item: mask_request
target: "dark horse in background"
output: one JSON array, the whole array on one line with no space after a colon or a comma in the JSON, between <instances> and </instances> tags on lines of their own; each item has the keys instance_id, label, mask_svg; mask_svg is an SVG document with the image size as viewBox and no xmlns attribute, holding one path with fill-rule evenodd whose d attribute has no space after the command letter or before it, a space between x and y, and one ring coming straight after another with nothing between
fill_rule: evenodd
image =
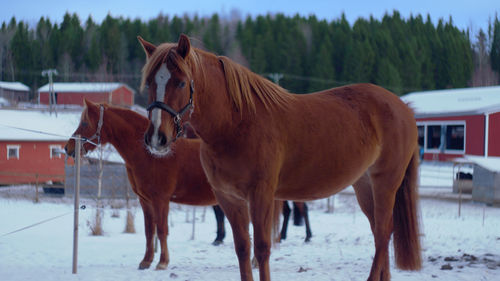
<instances>
[{"instance_id":1,"label":"dark horse in background","mask_svg":"<svg viewBox=\"0 0 500 281\"><path fill-rule=\"evenodd\" d=\"M188 121L202 141L200 151L202 165L219 203L231 224L240 271L241 280L253 280L250 258L249 222L253 224L254 252L258 262L260 281L270 280L269 262L273 230L279 223L279 210L276 206L276 200L308 201L327 197L353 185L359 205L369 221L374 238L375 252L368 281L390 280L389 241L393 237L396 265L403 270L419 270L422 265L419 232L417 183L418 175L418 153L417 128L413 111L394 94L373 84L355 84L305 95L292 95L279 86L225 57L218 56L192 47L187 36L181 35L178 43L166 43L156 46L139 38L148 58L143 68L142 86L148 88L150 125L145 132L145 141L151 151L158 155L166 155L180 140L182 124Z\"/></svg>"}]
</instances>

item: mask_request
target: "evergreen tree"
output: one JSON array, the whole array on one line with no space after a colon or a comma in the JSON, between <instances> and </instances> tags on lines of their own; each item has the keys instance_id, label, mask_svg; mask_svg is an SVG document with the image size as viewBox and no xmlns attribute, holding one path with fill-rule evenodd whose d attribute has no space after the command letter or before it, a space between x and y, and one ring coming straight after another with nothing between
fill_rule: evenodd
<instances>
[{"instance_id":1,"label":"evergreen tree","mask_svg":"<svg viewBox=\"0 0 500 281\"><path fill-rule=\"evenodd\" d=\"M494 22L493 25L493 36L491 46L491 53L490 57L491 61L491 65L492 69L498 72L500 72L500 22L498 18L496 17Z\"/></svg>"}]
</instances>

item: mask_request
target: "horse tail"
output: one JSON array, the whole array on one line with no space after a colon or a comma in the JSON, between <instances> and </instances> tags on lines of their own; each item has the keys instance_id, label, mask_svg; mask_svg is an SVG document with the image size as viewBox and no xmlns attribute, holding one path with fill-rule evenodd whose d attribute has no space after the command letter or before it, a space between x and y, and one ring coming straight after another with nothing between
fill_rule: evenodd
<instances>
[{"instance_id":1,"label":"horse tail","mask_svg":"<svg viewBox=\"0 0 500 281\"><path fill-rule=\"evenodd\" d=\"M272 244L273 246L277 245L280 241L280 220L281 214L283 207L283 201L277 200L275 200L273 206L272 227Z\"/></svg>"},{"instance_id":2,"label":"horse tail","mask_svg":"<svg viewBox=\"0 0 500 281\"><path fill-rule=\"evenodd\" d=\"M393 213L394 231L393 235L396 265L401 269L406 270L421 270L422 264L419 223L418 198L418 180L419 158L419 152L417 148L413 155L406 170L404 178L400 187L397 193Z\"/></svg>"}]
</instances>

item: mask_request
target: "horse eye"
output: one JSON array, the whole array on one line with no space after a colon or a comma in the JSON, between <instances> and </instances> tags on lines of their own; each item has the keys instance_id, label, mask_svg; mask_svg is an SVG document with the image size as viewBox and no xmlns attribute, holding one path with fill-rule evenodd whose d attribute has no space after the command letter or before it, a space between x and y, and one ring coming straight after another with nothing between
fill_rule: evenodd
<instances>
[{"instance_id":1,"label":"horse eye","mask_svg":"<svg viewBox=\"0 0 500 281\"><path fill-rule=\"evenodd\" d=\"M88 123L86 122L82 122L81 125L83 127L87 127L88 125Z\"/></svg>"},{"instance_id":2,"label":"horse eye","mask_svg":"<svg viewBox=\"0 0 500 281\"><path fill-rule=\"evenodd\" d=\"M182 89L183 88L184 88L186 83L183 81L181 81L178 86L178 87Z\"/></svg>"}]
</instances>

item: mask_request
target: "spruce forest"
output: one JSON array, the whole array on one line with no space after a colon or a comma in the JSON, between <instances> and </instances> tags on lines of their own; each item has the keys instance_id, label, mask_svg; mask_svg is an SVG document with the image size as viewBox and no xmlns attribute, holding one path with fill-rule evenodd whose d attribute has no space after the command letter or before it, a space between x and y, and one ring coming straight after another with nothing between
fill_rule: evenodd
<instances>
[{"instance_id":1,"label":"spruce forest","mask_svg":"<svg viewBox=\"0 0 500 281\"><path fill-rule=\"evenodd\" d=\"M108 16L99 24L90 17L84 21L76 14L66 14L60 23L54 23L42 17L35 25L13 19L8 22L3 22L0 31L0 81L20 81L32 89L32 97L36 98L36 90L48 82L41 74L42 70L56 68L59 74L55 78L55 82L122 82L139 91L141 71L146 56L137 40L138 35L153 43L176 42L182 32L190 36L193 45L220 55L227 56L279 84L293 93L306 93L352 83L369 82L380 85L399 95L414 91L475 86L497 85L500 66L500 21L496 18L490 21L488 30L475 33L455 27L452 18L439 20L433 23L429 16L412 16L405 19L395 10L381 19L361 18L350 24L344 16L332 21L320 20L313 16L306 17L298 16L291 17L280 14L243 18L236 12L224 17L215 14L210 17L202 18L195 16L171 17L160 14L156 18L146 21ZM144 95L136 95L136 103L145 105Z\"/></svg>"}]
</instances>

